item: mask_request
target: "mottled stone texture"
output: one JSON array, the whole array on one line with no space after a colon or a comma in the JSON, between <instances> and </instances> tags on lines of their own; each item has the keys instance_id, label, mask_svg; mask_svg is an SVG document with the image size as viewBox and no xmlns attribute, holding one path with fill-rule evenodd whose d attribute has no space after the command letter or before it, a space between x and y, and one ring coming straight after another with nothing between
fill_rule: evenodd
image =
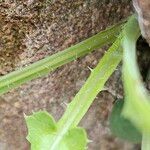
<instances>
[{"instance_id":1,"label":"mottled stone texture","mask_svg":"<svg viewBox=\"0 0 150 150\"><path fill-rule=\"evenodd\" d=\"M0 74L3 75L7 73L39 60L47 56L62 50L87 38L95 34L109 26L116 23L125 18L129 15L131 11L129 1L125 0L1 0L0 3ZM23 116L24 112L28 115L32 113L32 111L46 110L52 114L57 121L61 117L66 107L65 103L69 102L79 90L86 80L90 72L88 66L92 68L95 67L99 60L103 55L105 51L105 47L96 51L83 58L81 58L58 69L54 72L42 78L34 80L28 83L23 85L19 88L8 93L0 97L0 150L29 150L29 144L25 138L27 134L25 123ZM115 72L107 84L108 91L101 92L79 125L82 126L87 130L89 137L93 142L88 145L89 150L131 150L136 149L133 145L113 137L110 132L108 126L108 118L114 99L114 95L122 95L120 68L117 69L119 70Z\"/></svg>"},{"instance_id":2,"label":"mottled stone texture","mask_svg":"<svg viewBox=\"0 0 150 150\"><path fill-rule=\"evenodd\" d=\"M143 37L146 39L150 46L150 0L133 0L133 3L136 11L138 15L139 24L140 26Z\"/></svg>"}]
</instances>

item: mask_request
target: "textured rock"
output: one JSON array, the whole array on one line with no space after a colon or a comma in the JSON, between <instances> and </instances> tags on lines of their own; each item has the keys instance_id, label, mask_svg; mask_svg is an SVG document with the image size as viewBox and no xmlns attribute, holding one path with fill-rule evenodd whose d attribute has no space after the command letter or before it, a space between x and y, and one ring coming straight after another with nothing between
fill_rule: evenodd
<instances>
[{"instance_id":1,"label":"textured rock","mask_svg":"<svg viewBox=\"0 0 150 150\"><path fill-rule=\"evenodd\" d=\"M143 37L146 39L150 46L150 0L133 0L133 4L138 15L139 24L140 26Z\"/></svg>"}]
</instances>

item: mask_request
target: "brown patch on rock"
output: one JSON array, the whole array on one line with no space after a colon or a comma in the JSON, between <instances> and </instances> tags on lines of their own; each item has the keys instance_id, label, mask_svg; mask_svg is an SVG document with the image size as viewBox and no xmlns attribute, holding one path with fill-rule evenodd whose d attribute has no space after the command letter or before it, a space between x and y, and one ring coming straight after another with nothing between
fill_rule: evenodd
<instances>
[{"instance_id":1,"label":"brown patch on rock","mask_svg":"<svg viewBox=\"0 0 150 150\"><path fill-rule=\"evenodd\" d=\"M25 33L24 35L26 28L24 23L23 23L19 20L14 20L8 19L6 15L1 15L0 13L0 73L1 75L11 71L15 68L17 63L19 60L19 54L23 52L24 46L24 44L22 43L23 37L24 39Z\"/></svg>"},{"instance_id":2,"label":"brown patch on rock","mask_svg":"<svg viewBox=\"0 0 150 150\"><path fill-rule=\"evenodd\" d=\"M143 37L146 39L150 46L150 0L133 0L133 4L135 8L138 15L139 24L140 26Z\"/></svg>"}]
</instances>

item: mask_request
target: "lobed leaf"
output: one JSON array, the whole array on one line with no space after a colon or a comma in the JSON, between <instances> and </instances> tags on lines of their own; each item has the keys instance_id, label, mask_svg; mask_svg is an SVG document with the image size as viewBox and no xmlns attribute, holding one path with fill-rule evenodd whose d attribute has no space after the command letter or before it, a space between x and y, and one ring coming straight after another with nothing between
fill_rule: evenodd
<instances>
[{"instance_id":1,"label":"lobed leaf","mask_svg":"<svg viewBox=\"0 0 150 150\"><path fill-rule=\"evenodd\" d=\"M54 120L47 112L43 111L39 111L30 116L27 116L25 117L29 133L27 137L28 140L31 144L31 149L34 150L48 150L52 149L51 146L54 141L54 140L58 133L57 127L57 123ZM78 150L82 150L86 149L87 142L87 138L85 130L81 128L77 128L78 127L70 129L69 129L63 137L60 143L55 148L55 150L70 150L74 149Z\"/></svg>"}]
</instances>

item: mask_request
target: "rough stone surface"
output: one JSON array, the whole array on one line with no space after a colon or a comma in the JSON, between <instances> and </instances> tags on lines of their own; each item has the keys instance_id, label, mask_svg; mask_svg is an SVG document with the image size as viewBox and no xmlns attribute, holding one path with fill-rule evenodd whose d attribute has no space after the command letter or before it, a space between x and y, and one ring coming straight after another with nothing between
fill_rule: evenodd
<instances>
[{"instance_id":1,"label":"rough stone surface","mask_svg":"<svg viewBox=\"0 0 150 150\"><path fill-rule=\"evenodd\" d=\"M130 14L131 10L129 1L119 0L67 0L5 0L1 0L0 3L0 74L2 75L22 67L68 47L81 41L91 36L126 17ZM32 113L32 111L45 110L49 111L58 121L65 109L65 103L69 102L79 90L86 80L90 72L88 66L92 68L95 67L99 60L104 55L105 48L96 51L86 56L68 64L58 69L54 72L42 78L34 80L28 83L23 85L19 88L8 93L0 97L0 150L29 150L29 144L25 138L27 134L25 123L23 116L24 113L28 115ZM88 133L89 137L93 142L88 145L89 150L130 150L137 149L134 145L118 139L112 136L108 127L108 117L115 97L122 95L121 79L120 72L120 66L110 79L106 86L109 89L99 94L97 98L80 124L81 126L85 127Z\"/></svg>"},{"instance_id":2,"label":"rough stone surface","mask_svg":"<svg viewBox=\"0 0 150 150\"><path fill-rule=\"evenodd\" d=\"M138 15L139 24L140 26L143 37L146 39L150 46L150 1L148 0L133 0L133 3L136 11Z\"/></svg>"}]
</instances>

